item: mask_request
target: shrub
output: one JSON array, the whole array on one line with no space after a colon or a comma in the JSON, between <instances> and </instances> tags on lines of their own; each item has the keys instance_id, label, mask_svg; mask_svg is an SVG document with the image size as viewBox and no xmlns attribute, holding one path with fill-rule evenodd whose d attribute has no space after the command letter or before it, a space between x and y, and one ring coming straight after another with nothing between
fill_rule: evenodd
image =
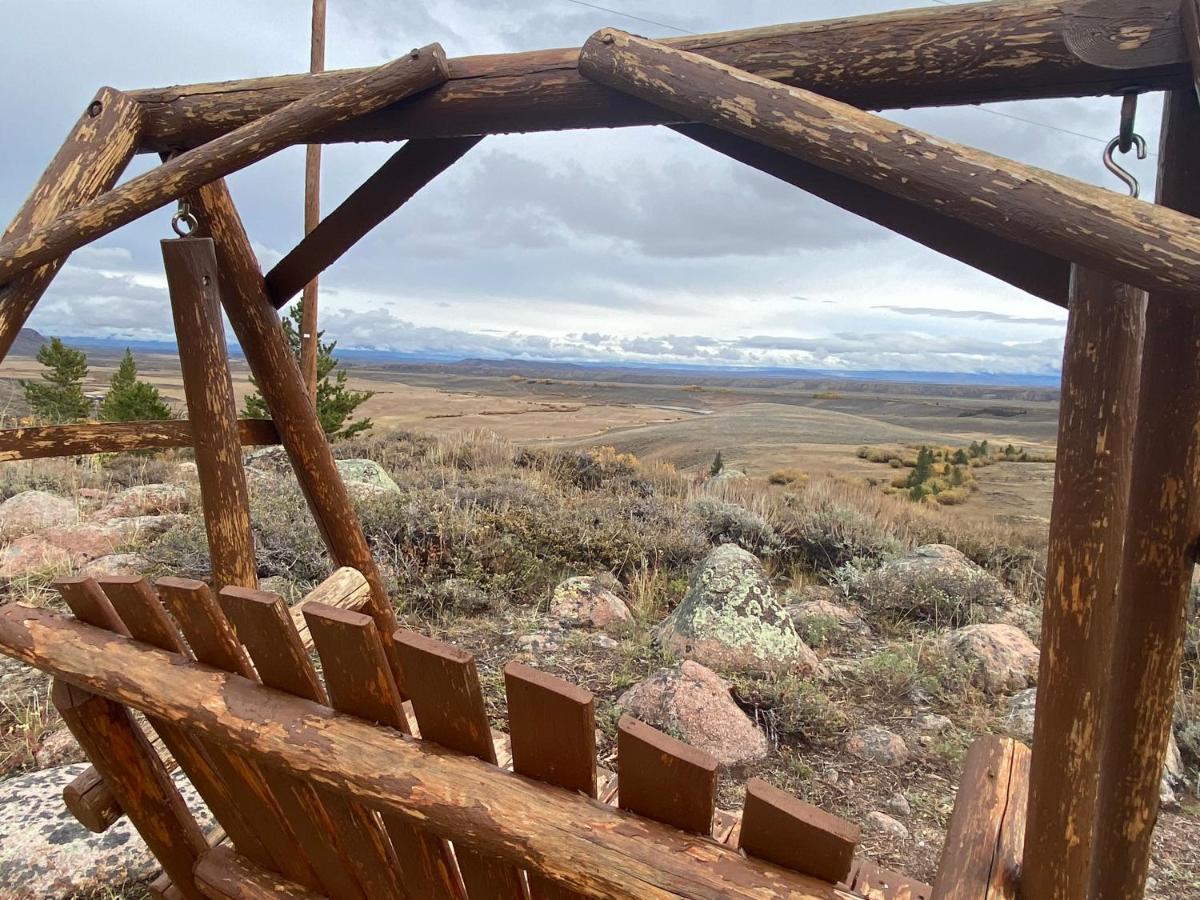
<instances>
[{"instance_id":1,"label":"shrub","mask_svg":"<svg viewBox=\"0 0 1200 900\"><path fill-rule=\"evenodd\" d=\"M776 470L768 476L769 483L777 485L787 485L804 484L808 482L809 478L807 474L795 469Z\"/></svg>"},{"instance_id":2,"label":"shrub","mask_svg":"<svg viewBox=\"0 0 1200 900\"><path fill-rule=\"evenodd\" d=\"M782 549L783 543L771 525L762 517L741 506L713 497L701 497L691 505L701 522L709 541L714 544L734 543L753 554L770 556Z\"/></svg>"},{"instance_id":3,"label":"shrub","mask_svg":"<svg viewBox=\"0 0 1200 900\"><path fill-rule=\"evenodd\" d=\"M947 705L960 706L980 696L978 690L971 685L972 666L969 662L945 650L936 642L919 641L890 647L859 660L849 676L869 691L878 701L903 700L918 703L936 702Z\"/></svg>"},{"instance_id":4,"label":"shrub","mask_svg":"<svg viewBox=\"0 0 1200 900\"><path fill-rule=\"evenodd\" d=\"M852 562L834 572L834 583L848 597L856 601L876 618L893 626L929 625L940 628L956 628L981 621L986 608L1002 603L1008 598L1002 587L993 576L972 568L930 570L919 573L894 566L868 568Z\"/></svg>"},{"instance_id":5,"label":"shrub","mask_svg":"<svg viewBox=\"0 0 1200 900\"><path fill-rule=\"evenodd\" d=\"M845 712L811 679L788 674L777 674L757 678L746 675L734 676L732 690L735 700L767 733L773 743L778 743L780 738L797 739L817 744L825 742L846 729L848 722Z\"/></svg>"}]
</instances>

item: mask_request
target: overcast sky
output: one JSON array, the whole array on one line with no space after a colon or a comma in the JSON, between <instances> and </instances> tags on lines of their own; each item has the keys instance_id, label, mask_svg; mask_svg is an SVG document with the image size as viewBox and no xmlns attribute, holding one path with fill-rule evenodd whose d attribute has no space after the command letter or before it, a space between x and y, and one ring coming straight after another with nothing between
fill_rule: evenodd
<instances>
[{"instance_id":1,"label":"overcast sky","mask_svg":"<svg viewBox=\"0 0 1200 900\"><path fill-rule=\"evenodd\" d=\"M488 137L322 276L322 326L344 346L446 354L611 361L1046 374L1059 369L1066 312L866 222L663 129L640 128ZM0 58L0 120L6 123L0 181L0 219L12 217L98 85L134 88L301 71L307 68L309 13L305 0L207 0L202 4L44 0L7 9L5 51ZM436 39L451 56L577 45L605 24L656 37L680 33L566 0L329 0L327 67L374 65ZM160 211L75 253L29 322L42 333L170 340L171 319L157 242L168 235L169 212ZM1101 165L1102 144L1116 132L1119 99L1105 98L884 113L926 131L1115 189L1120 187ZM701 32L904 8L924 0L745 0L612 0L603 4L683 30ZM229 179L265 269L302 237L303 150L295 147ZM396 148L378 145L341 145L325 151L322 194L329 211ZM1155 94L1142 99L1137 127L1156 151L1160 101ZM1131 165L1152 197L1154 158ZM1079 137L1014 120L1013 115L1091 136ZM130 173L142 172L155 160L139 156Z\"/></svg>"}]
</instances>

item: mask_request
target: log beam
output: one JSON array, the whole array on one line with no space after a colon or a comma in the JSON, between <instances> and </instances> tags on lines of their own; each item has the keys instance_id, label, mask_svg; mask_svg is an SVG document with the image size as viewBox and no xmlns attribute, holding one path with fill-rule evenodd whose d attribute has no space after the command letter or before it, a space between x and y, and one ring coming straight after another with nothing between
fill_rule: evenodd
<instances>
[{"instance_id":1,"label":"log beam","mask_svg":"<svg viewBox=\"0 0 1200 900\"><path fill-rule=\"evenodd\" d=\"M0 430L0 462L19 460L165 449L196 446L193 425L189 420L155 420L151 421L116 423L91 423L25 427ZM264 446L280 444L280 439L273 421L266 419L237 419L238 440L242 446Z\"/></svg>"},{"instance_id":2,"label":"log beam","mask_svg":"<svg viewBox=\"0 0 1200 900\"><path fill-rule=\"evenodd\" d=\"M930 6L871 15L668 39L664 42L770 78L799 85L866 109L933 106L1045 97L1105 95L1134 84L1152 90L1190 84L1186 52L1179 35L1178 0L1005 0L952 6ZM321 135L324 142L470 136L482 134L655 124L680 121L679 117L591 83L577 72L578 47L451 59L449 81L439 88ZM307 94L354 77L363 70L341 70L315 76L304 74L133 91L147 115L147 130L142 150L155 152L196 146Z\"/></svg>"},{"instance_id":3,"label":"log beam","mask_svg":"<svg viewBox=\"0 0 1200 900\"><path fill-rule=\"evenodd\" d=\"M136 151L142 136L142 110L140 105L126 94L104 86L87 106L80 119L3 236L6 241L45 225L63 213L90 201L112 188ZM32 310L66 260L65 255L0 286L0 360L4 359Z\"/></svg>"},{"instance_id":4,"label":"log beam","mask_svg":"<svg viewBox=\"0 0 1200 900\"><path fill-rule=\"evenodd\" d=\"M312 230L281 260L266 274L266 284L274 306L279 309L308 284L315 283L317 276L437 176L456 162L481 139L476 137L456 139L409 141Z\"/></svg>"},{"instance_id":5,"label":"log beam","mask_svg":"<svg viewBox=\"0 0 1200 900\"><path fill-rule=\"evenodd\" d=\"M841 175L873 185L893 195L985 229L994 234L1086 265L1134 285L1149 289L1180 291L1200 282L1200 222L1196 218L922 133L799 88L790 87L614 29L602 29L589 39L580 55L580 73L683 115L732 132Z\"/></svg>"},{"instance_id":6,"label":"log beam","mask_svg":"<svg viewBox=\"0 0 1200 900\"><path fill-rule=\"evenodd\" d=\"M562 885L592 897L632 896L660 900L681 896L745 898L784 896L800 900L851 900L851 896L825 882L745 857L731 847L629 814L571 791L523 778L481 761L333 711L315 703L269 690L244 678L181 660L179 656L85 625L58 614L13 603L0 608L0 651L145 714L182 724L202 738L379 809L416 819L429 831L465 847L543 873Z\"/></svg>"},{"instance_id":7,"label":"log beam","mask_svg":"<svg viewBox=\"0 0 1200 900\"><path fill-rule=\"evenodd\" d=\"M1191 67L1192 82L1199 98L1200 96L1200 0L1181 0L1182 34Z\"/></svg>"},{"instance_id":8,"label":"log beam","mask_svg":"<svg viewBox=\"0 0 1200 900\"><path fill-rule=\"evenodd\" d=\"M708 125L670 125L674 130L720 153L808 192L842 209L863 217L927 247L971 266L1056 305L1067 306L1071 267L1068 262L1037 249L996 237L985 230L891 195L877 188L831 172L755 142Z\"/></svg>"},{"instance_id":9,"label":"log beam","mask_svg":"<svg viewBox=\"0 0 1200 900\"><path fill-rule=\"evenodd\" d=\"M6 281L31 268L48 263L180 197L292 145L302 143L334 125L365 114L444 81L448 72L441 45L433 44L370 71L350 81L310 95L193 150L175 156L148 173L131 180L84 205L62 213L51 221L0 242L0 280Z\"/></svg>"}]
</instances>

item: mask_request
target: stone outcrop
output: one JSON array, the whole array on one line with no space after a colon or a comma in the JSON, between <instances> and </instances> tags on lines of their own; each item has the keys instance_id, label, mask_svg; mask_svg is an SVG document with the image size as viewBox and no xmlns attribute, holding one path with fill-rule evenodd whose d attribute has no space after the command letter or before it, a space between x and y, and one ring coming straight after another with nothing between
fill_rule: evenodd
<instances>
[{"instance_id":1,"label":"stone outcrop","mask_svg":"<svg viewBox=\"0 0 1200 900\"><path fill-rule=\"evenodd\" d=\"M77 505L72 501L44 491L32 490L16 494L0 504L0 538L14 538L44 530L52 527L69 525L79 521L80 515Z\"/></svg>"},{"instance_id":2,"label":"stone outcrop","mask_svg":"<svg viewBox=\"0 0 1200 900\"><path fill-rule=\"evenodd\" d=\"M1004 624L979 624L961 628L949 633L944 640L948 650L966 660L972 665L971 682L988 694L1010 693L1027 688L1037 680L1039 653L1037 648L1025 633L1015 626Z\"/></svg>"},{"instance_id":3,"label":"stone outcrop","mask_svg":"<svg viewBox=\"0 0 1200 900\"><path fill-rule=\"evenodd\" d=\"M550 615L566 627L605 628L616 623L632 621L632 615L628 607L622 599L603 585L600 579L586 576L567 578L555 588L551 600Z\"/></svg>"}]
</instances>

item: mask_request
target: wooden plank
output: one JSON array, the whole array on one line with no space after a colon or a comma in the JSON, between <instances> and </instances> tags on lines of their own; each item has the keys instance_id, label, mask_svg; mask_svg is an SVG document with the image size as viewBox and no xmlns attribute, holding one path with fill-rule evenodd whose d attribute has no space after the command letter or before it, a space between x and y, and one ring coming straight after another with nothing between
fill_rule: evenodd
<instances>
[{"instance_id":1,"label":"wooden plank","mask_svg":"<svg viewBox=\"0 0 1200 900\"><path fill-rule=\"evenodd\" d=\"M294 144L305 142L329 127L380 108L443 81L447 78L446 60L440 45L432 44L368 72L348 82L311 95L182 154L76 208L61 212L51 221L0 241L0 280L6 281L32 268L48 263L213 181L225 177Z\"/></svg>"},{"instance_id":2,"label":"wooden plank","mask_svg":"<svg viewBox=\"0 0 1200 900\"><path fill-rule=\"evenodd\" d=\"M208 667L181 662L178 656L128 641L49 611L12 603L0 607L0 652L153 716L184 723L204 739L236 750L245 757L297 773L380 810L420 818L432 832L475 851L546 872L565 885L592 896L633 896L661 900L679 895L754 898L781 895L797 900L849 900L849 895L820 881L750 858L710 840L600 804L586 796L499 770L494 766L358 720Z\"/></svg>"},{"instance_id":3,"label":"wooden plank","mask_svg":"<svg viewBox=\"0 0 1200 900\"><path fill-rule=\"evenodd\" d=\"M36 426L0 430L0 462L18 460L165 449L194 446L192 426L188 420L157 420L145 422L94 423ZM239 419L237 423L239 443L243 446L278 445L280 440L273 421L263 419Z\"/></svg>"},{"instance_id":4,"label":"wooden plank","mask_svg":"<svg viewBox=\"0 0 1200 900\"><path fill-rule=\"evenodd\" d=\"M1184 42L1191 67L1192 79L1198 97L1200 97L1200 0L1181 0L1181 28Z\"/></svg>"},{"instance_id":5,"label":"wooden plank","mask_svg":"<svg viewBox=\"0 0 1200 900\"><path fill-rule=\"evenodd\" d=\"M192 869L197 859L207 848L207 842L166 770L128 711L121 704L56 678L52 690L52 701L70 730L93 764L105 779L140 835L185 898L201 897L192 880Z\"/></svg>"},{"instance_id":6,"label":"wooden plank","mask_svg":"<svg viewBox=\"0 0 1200 900\"><path fill-rule=\"evenodd\" d=\"M474 658L469 652L402 628L394 636L395 645L405 672L412 708L422 739L493 764L498 760ZM456 845L455 852L467 895L473 900L522 900L526 894L523 877L519 868Z\"/></svg>"},{"instance_id":7,"label":"wooden plank","mask_svg":"<svg viewBox=\"0 0 1200 900\"><path fill-rule=\"evenodd\" d=\"M142 111L139 104L128 95L104 86L87 106L79 120L4 234L4 239L10 239L42 226L61 214L90 201L113 186L134 154L142 136ZM0 286L0 362L4 359L32 310L66 260L63 256Z\"/></svg>"},{"instance_id":8,"label":"wooden plank","mask_svg":"<svg viewBox=\"0 0 1200 900\"><path fill-rule=\"evenodd\" d=\"M1200 280L1200 223L1191 216L925 134L820 95L736 70L692 53L684 52L613 29L603 29L589 39L580 55L579 72L602 83L809 162L1004 237L1074 261L1145 289L1185 290Z\"/></svg>"},{"instance_id":9,"label":"wooden plank","mask_svg":"<svg viewBox=\"0 0 1200 900\"><path fill-rule=\"evenodd\" d=\"M315 405L317 397L317 366L319 346L318 311L318 283L315 277L303 285L304 299L301 327L300 367L310 399ZM309 143L306 147L304 209L304 232L306 236L317 226L320 218L320 188L321 144ZM327 11L327 0L313 0L310 51L310 74L323 73L325 66L325 35Z\"/></svg>"},{"instance_id":10,"label":"wooden plank","mask_svg":"<svg viewBox=\"0 0 1200 900\"><path fill-rule=\"evenodd\" d=\"M173 614L198 661L252 679L257 677L255 671L208 585L201 581L174 577L163 577L156 581L155 586L164 605Z\"/></svg>"},{"instance_id":11,"label":"wooden plank","mask_svg":"<svg viewBox=\"0 0 1200 900\"><path fill-rule=\"evenodd\" d=\"M874 187L831 172L755 142L706 125L674 125L672 129L720 153L808 192L832 204L883 226L903 236L1057 305L1066 306L1068 302L1071 266L1068 262L1041 250L995 236L984 230L908 201L894 197Z\"/></svg>"},{"instance_id":12,"label":"wooden plank","mask_svg":"<svg viewBox=\"0 0 1200 900\"><path fill-rule=\"evenodd\" d=\"M322 665L322 671L334 709L406 733L410 730L382 643L372 619L363 614L309 601L303 607ZM383 822L394 848L405 891L413 897L444 898L462 898L463 890L454 860L445 842L419 828L416 823L393 814L384 816Z\"/></svg>"},{"instance_id":13,"label":"wooden plank","mask_svg":"<svg viewBox=\"0 0 1200 900\"><path fill-rule=\"evenodd\" d=\"M125 636L130 636L128 630L100 585L91 576L70 576L55 578L53 585L76 618L85 623Z\"/></svg>"},{"instance_id":14,"label":"wooden plank","mask_svg":"<svg viewBox=\"0 0 1200 900\"><path fill-rule=\"evenodd\" d=\"M711 835L715 810L718 762L712 755L689 746L629 716L622 716L618 722L617 745L619 807L685 830L705 835Z\"/></svg>"},{"instance_id":15,"label":"wooden plank","mask_svg":"<svg viewBox=\"0 0 1200 900\"><path fill-rule=\"evenodd\" d=\"M850 888L858 895L869 900L930 900L933 888L908 876L883 868L870 860L856 860Z\"/></svg>"},{"instance_id":16,"label":"wooden plank","mask_svg":"<svg viewBox=\"0 0 1200 900\"><path fill-rule=\"evenodd\" d=\"M266 293L264 282L248 238L223 180L202 188L193 198L192 207L216 244L222 300L231 325L277 427L321 535L337 565L357 568L371 584L372 601L367 610L380 630L399 686L404 691L403 677L389 640L396 627L395 615L373 557L322 428L305 391L300 371L285 339L277 315Z\"/></svg>"},{"instance_id":17,"label":"wooden plank","mask_svg":"<svg viewBox=\"0 0 1200 900\"><path fill-rule=\"evenodd\" d=\"M314 646L307 622L303 613L303 606L310 602L314 602L358 612L370 603L371 595L371 587L364 575L356 569L349 567L341 567L335 571L312 591L306 595L303 601L289 610L292 622L302 643L307 651L312 651Z\"/></svg>"},{"instance_id":18,"label":"wooden plank","mask_svg":"<svg viewBox=\"0 0 1200 900\"><path fill-rule=\"evenodd\" d=\"M986 735L976 740L967 755L932 894L933 900L1014 898L1018 896L1028 788L1029 749L1010 739Z\"/></svg>"},{"instance_id":19,"label":"wooden plank","mask_svg":"<svg viewBox=\"0 0 1200 900\"><path fill-rule=\"evenodd\" d=\"M862 108L937 106L1045 97L1107 95L1134 84L1153 90L1189 84L1186 53L1179 39L1178 3L1173 0L1017 0L907 9L854 17L669 38L664 43L706 55L729 65L814 90ZM391 140L663 123L678 117L593 85L577 73L578 47L450 59L450 80L441 87L322 135L322 141ZM356 76L361 69L315 75L301 74L135 91L148 119L143 151L156 151L196 145L309 93Z\"/></svg>"},{"instance_id":20,"label":"wooden plank","mask_svg":"<svg viewBox=\"0 0 1200 900\"><path fill-rule=\"evenodd\" d=\"M797 799L757 778L748 780L739 837L739 847L748 854L832 883L843 881L850 872L860 833L858 826Z\"/></svg>"},{"instance_id":21,"label":"wooden plank","mask_svg":"<svg viewBox=\"0 0 1200 900\"><path fill-rule=\"evenodd\" d=\"M1187 296L1151 292L1147 309L1136 431L1120 584L1116 601L1115 643L1109 669L1096 818L1098 827L1092 872L1094 896L1102 898L1141 896L1148 871L1152 834L1159 810L1159 786L1170 733L1185 636L1186 613L1200 525L1200 403L1200 314L1194 302L1200 298L1194 284ZM1200 216L1200 109L1193 91L1177 91L1166 96L1159 159L1157 203Z\"/></svg>"},{"instance_id":22,"label":"wooden plank","mask_svg":"<svg viewBox=\"0 0 1200 900\"><path fill-rule=\"evenodd\" d=\"M1113 598L1119 583L1126 503L1129 489L1147 294L1083 267L1075 267L1063 365L1053 505L1049 540L1034 743L1039 748L1030 793L1031 834L1039 851L1026 867L1024 879L1031 896L1072 896L1090 873L1100 746L1100 725L1113 636Z\"/></svg>"},{"instance_id":23,"label":"wooden plank","mask_svg":"<svg viewBox=\"0 0 1200 900\"><path fill-rule=\"evenodd\" d=\"M593 798L597 796L594 701L592 693L568 682L515 661L510 661L504 668L513 771L518 774L581 793ZM564 886L541 867L531 867L527 874L530 897L534 900L571 900L585 895Z\"/></svg>"},{"instance_id":24,"label":"wooden plank","mask_svg":"<svg viewBox=\"0 0 1200 900\"><path fill-rule=\"evenodd\" d=\"M239 641L244 645L265 685L323 704L328 704L328 698L310 662L305 648L292 622L287 606L277 594L248 588L228 587L219 592L219 602Z\"/></svg>"},{"instance_id":25,"label":"wooden plank","mask_svg":"<svg viewBox=\"0 0 1200 900\"><path fill-rule=\"evenodd\" d=\"M320 223L306 233L305 237L266 274L266 286L275 308L282 307L306 285L315 283L317 276L436 177L456 162L482 139L473 137L408 142L389 159Z\"/></svg>"},{"instance_id":26,"label":"wooden plank","mask_svg":"<svg viewBox=\"0 0 1200 900\"><path fill-rule=\"evenodd\" d=\"M161 241L161 246L172 310L189 420L194 423L195 457L214 586L218 589L227 585L256 588L258 584L254 541L250 518L249 499L237 425L237 411L219 299L215 252L210 238L189 237Z\"/></svg>"},{"instance_id":27,"label":"wooden plank","mask_svg":"<svg viewBox=\"0 0 1200 900\"><path fill-rule=\"evenodd\" d=\"M276 898L290 898L294 900L322 900L323 895L309 891L303 886L287 880L273 871L264 868L224 846L217 846L205 852L195 865L195 877L196 885L203 895L211 900L272 900Z\"/></svg>"}]
</instances>

